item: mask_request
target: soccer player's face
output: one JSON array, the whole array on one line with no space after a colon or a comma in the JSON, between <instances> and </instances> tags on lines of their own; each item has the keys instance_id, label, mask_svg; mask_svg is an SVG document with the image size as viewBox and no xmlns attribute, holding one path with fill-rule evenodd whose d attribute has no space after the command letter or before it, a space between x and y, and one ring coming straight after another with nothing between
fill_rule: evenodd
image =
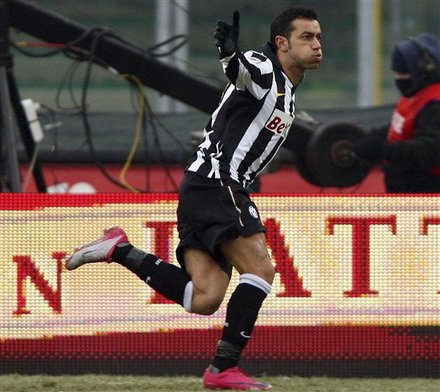
<instances>
[{"instance_id":1,"label":"soccer player's face","mask_svg":"<svg viewBox=\"0 0 440 392\"><path fill-rule=\"evenodd\" d=\"M316 69L322 61L323 56L322 53L321 39L322 35L320 26L318 21L305 19L297 19L293 21L294 28L288 39L288 58L292 61L293 65L304 70L309 69Z\"/></svg>"}]
</instances>

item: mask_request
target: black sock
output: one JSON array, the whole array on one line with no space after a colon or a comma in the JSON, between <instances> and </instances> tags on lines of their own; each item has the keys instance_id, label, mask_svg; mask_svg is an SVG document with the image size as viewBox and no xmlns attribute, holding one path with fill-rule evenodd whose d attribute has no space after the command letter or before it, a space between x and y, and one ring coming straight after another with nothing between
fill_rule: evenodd
<instances>
[{"instance_id":1,"label":"black sock","mask_svg":"<svg viewBox=\"0 0 440 392\"><path fill-rule=\"evenodd\" d=\"M190 281L190 278L184 270L170 263L165 262L155 255L144 252L134 247L130 244L124 244L124 246L116 247L112 256L112 260L124 266L137 275L141 280L145 282L156 291L163 295L167 298L183 306L184 303L185 289Z\"/></svg>"},{"instance_id":2,"label":"black sock","mask_svg":"<svg viewBox=\"0 0 440 392\"><path fill-rule=\"evenodd\" d=\"M248 343L262 304L267 295L263 290L250 284L244 283L240 283L230 298L227 308L226 320L221 342L226 342L227 344L220 343L217 348L217 352L212 365L221 371L227 368L237 365L242 351Z\"/></svg>"},{"instance_id":3,"label":"black sock","mask_svg":"<svg viewBox=\"0 0 440 392\"><path fill-rule=\"evenodd\" d=\"M226 342L222 340L218 342L217 348L216 355L211 365L215 368L214 371L218 370L218 372L222 372L222 371L231 367L237 366L240 358L243 347Z\"/></svg>"},{"instance_id":4,"label":"black sock","mask_svg":"<svg viewBox=\"0 0 440 392\"><path fill-rule=\"evenodd\" d=\"M124 262L126 257L129 252L133 247L134 246L129 243L125 242L118 245L117 245L113 252L112 257L111 255L112 260L120 264ZM135 269L139 266L136 264L137 265L133 265L134 269ZM129 265L126 265L127 268L131 269Z\"/></svg>"}]
</instances>

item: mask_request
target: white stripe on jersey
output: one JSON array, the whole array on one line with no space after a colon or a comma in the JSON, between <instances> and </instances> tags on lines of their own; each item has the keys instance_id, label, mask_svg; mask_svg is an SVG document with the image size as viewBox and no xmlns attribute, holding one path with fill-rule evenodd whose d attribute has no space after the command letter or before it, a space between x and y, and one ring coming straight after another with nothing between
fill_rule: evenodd
<instances>
[{"instance_id":1,"label":"white stripe on jersey","mask_svg":"<svg viewBox=\"0 0 440 392\"><path fill-rule=\"evenodd\" d=\"M274 94L267 94L260 111L245 133L240 144L240 149L236 149L230 163L230 177L236 181L240 181L238 174L238 168L245 156L249 151L256 139L260 134L261 129L265 126L267 120L270 116L276 101L276 84L273 84L271 91ZM257 170L264 158L263 155L260 159L254 161L253 168ZM249 171L250 167L246 172L247 176L246 180L249 180L249 174L255 170Z\"/></svg>"},{"instance_id":2,"label":"white stripe on jersey","mask_svg":"<svg viewBox=\"0 0 440 392\"><path fill-rule=\"evenodd\" d=\"M258 99L262 99L265 95L267 93L267 89L262 88L257 84L252 81L251 75L247 69L241 61L239 64L239 75L235 83L236 88L243 91L247 90L254 96ZM273 64L269 61L265 61L263 62L257 58L251 56L255 53L253 51L249 51L244 54L245 58L254 65L258 67L262 75L266 74L267 76L273 72ZM227 68L227 64L223 63L224 70L228 69Z\"/></svg>"}]
</instances>

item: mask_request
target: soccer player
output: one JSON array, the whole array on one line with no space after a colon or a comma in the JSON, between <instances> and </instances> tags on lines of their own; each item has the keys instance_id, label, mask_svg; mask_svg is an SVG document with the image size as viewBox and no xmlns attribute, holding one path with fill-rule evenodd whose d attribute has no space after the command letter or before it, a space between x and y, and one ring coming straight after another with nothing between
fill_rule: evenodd
<instances>
[{"instance_id":1,"label":"soccer player","mask_svg":"<svg viewBox=\"0 0 440 392\"><path fill-rule=\"evenodd\" d=\"M228 303L225 324L215 354L203 377L204 387L215 389L270 390L271 386L253 379L239 368L239 360L252 335L261 305L270 292L275 272L266 246L265 231L257 207L252 201L246 189L274 156L286 138L294 118L296 89L302 80L306 70L316 69L322 61L321 30L316 11L302 7L291 7L279 14L271 24L269 42L259 51L241 52L238 46L239 30L239 13L234 11L232 24L219 21L213 36L224 71L230 82L226 88L219 104L205 128L204 137L193 156L189 159L179 191L179 202L177 214L177 225L180 241L176 253L180 268L131 245L124 231L119 226L108 230L103 237L83 247L68 258L66 266L70 271L84 264L103 261L116 262L126 267L155 290L184 307L185 311L206 315L213 314L221 305L228 287L233 267L239 274L239 282Z\"/></svg>"}]
</instances>

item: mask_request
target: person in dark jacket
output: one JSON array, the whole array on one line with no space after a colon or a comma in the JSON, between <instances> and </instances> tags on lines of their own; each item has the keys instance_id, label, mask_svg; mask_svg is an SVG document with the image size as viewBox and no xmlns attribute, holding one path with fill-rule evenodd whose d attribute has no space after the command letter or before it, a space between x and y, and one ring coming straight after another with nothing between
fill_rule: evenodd
<instances>
[{"instance_id":1,"label":"person in dark jacket","mask_svg":"<svg viewBox=\"0 0 440 392\"><path fill-rule=\"evenodd\" d=\"M367 136L354 144L353 149L355 153L359 158L382 163L387 193L440 193L440 41L435 37L426 33L413 37L395 45L391 59L391 68L395 74L395 82L401 96L396 105L391 120L391 124L382 129L374 130Z\"/></svg>"}]
</instances>

